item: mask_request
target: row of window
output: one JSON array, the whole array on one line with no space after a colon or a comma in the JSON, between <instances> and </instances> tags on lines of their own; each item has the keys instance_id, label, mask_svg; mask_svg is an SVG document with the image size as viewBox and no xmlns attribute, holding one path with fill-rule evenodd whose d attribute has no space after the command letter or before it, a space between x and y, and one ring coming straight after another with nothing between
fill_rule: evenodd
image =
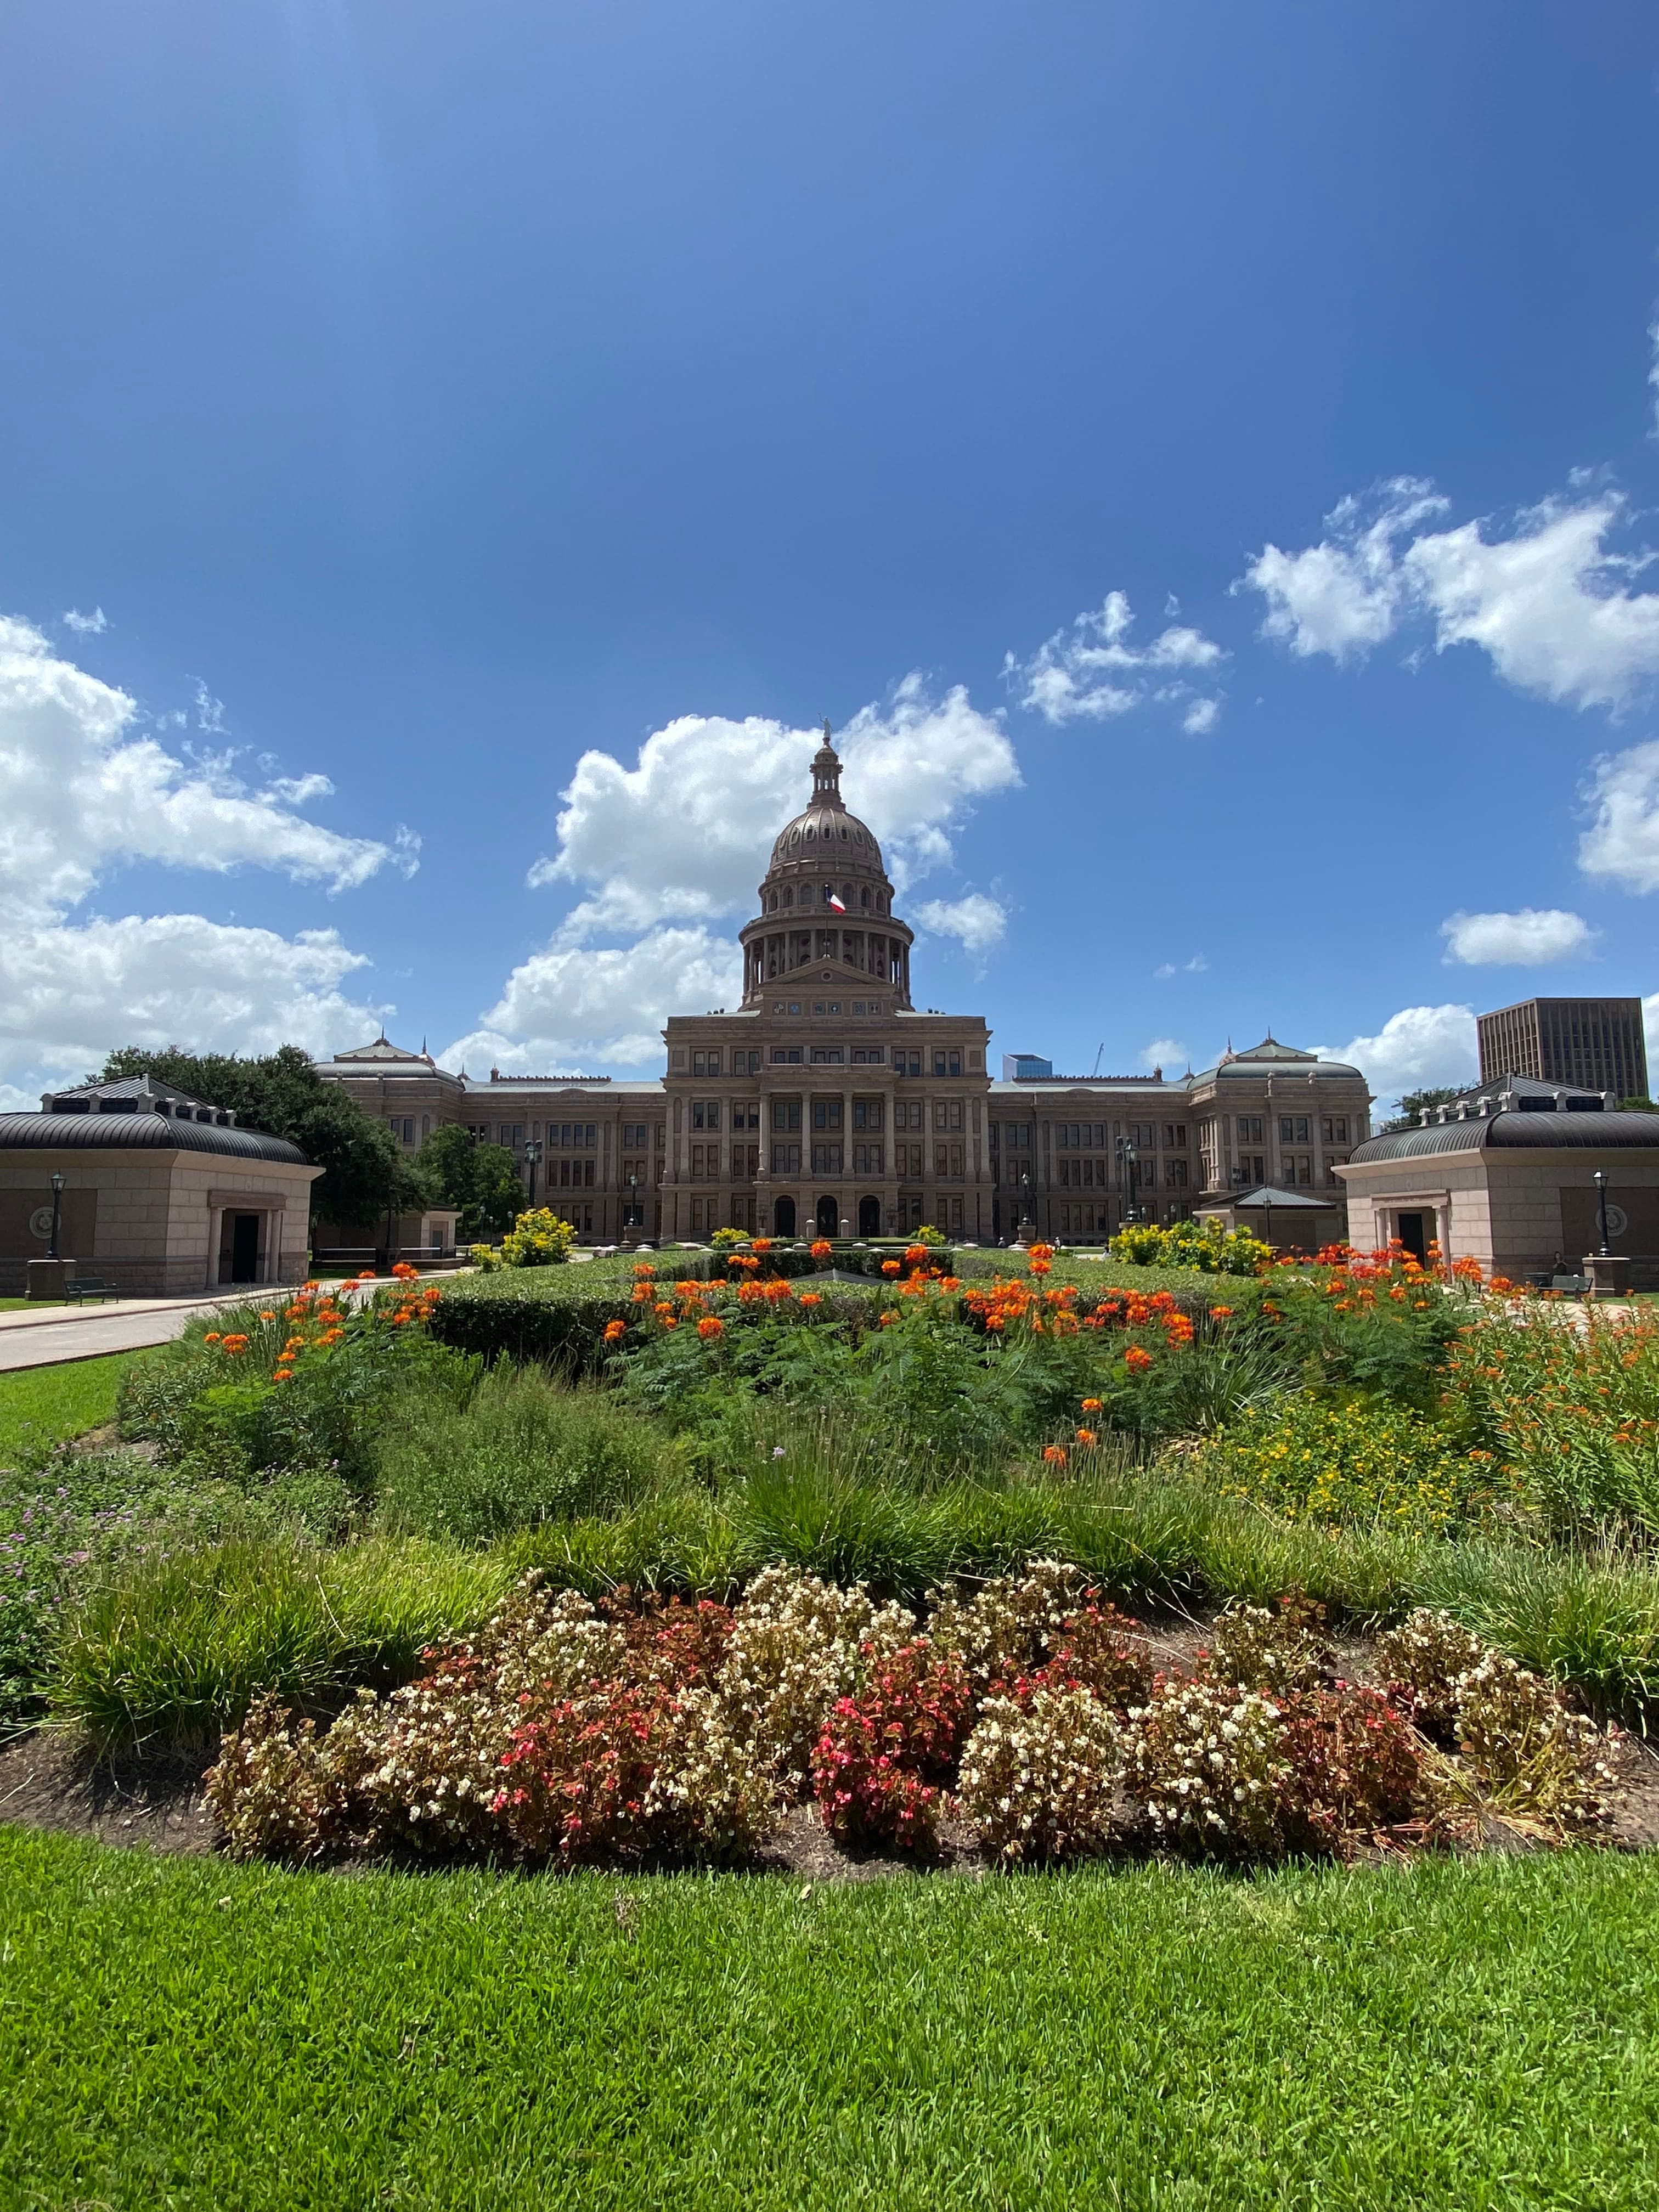
<instances>
[{"instance_id":1,"label":"row of window","mask_svg":"<svg viewBox=\"0 0 1659 2212\"><path fill-rule=\"evenodd\" d=\"M887 895L878 891L873 897L870 887L860 887L855 902L854 885L843 884L839 894L844 907L849 910L856 904L860 910L885 915L890 911ZM785 885L781 893L775 890L769 895L765 912L776 912L793 908L796 902L794 886ZM833 884L819 884L817 903L828 908L836 892ZM799 902L803 908L815 903L812 886L801 884Z\"/></svg>"},{"instance_id":2,"label":"row of window","mask_svg":"<svg viewBox=\"0 0 1659 2212\"><path fill-rule=\"evenodd\" d=\"M878 1000L850 1001L850 1010L854 1016L875 1016L883 1013L885 1002ZM773 1001L772 1012L775 1014L801 1015L807 1008L807 1001ZM823 1001L810 1002L810 1012L816 1016L842 1014L842 1002L837 1000Z\"/></svg>"},{"instance_id":3,"label":"row of window","mask_svg":"<svg viewBox=\"0 0 1659 2212\"><path fill-rule=\"evenodd\" d=\"M1287 1115L1279 1116L1279 1134L1280 1145L1307 1145L1312 1140L1310 1132L1315 1117L1320 1120L1322 1140L1326 1144L1349 1142L1349 1119L1346 1116ZM1264 1116L1239 1115L1234 1118L1238 1142L1259 1144L1263 1141Z\"/></svg>"}]
</instances>

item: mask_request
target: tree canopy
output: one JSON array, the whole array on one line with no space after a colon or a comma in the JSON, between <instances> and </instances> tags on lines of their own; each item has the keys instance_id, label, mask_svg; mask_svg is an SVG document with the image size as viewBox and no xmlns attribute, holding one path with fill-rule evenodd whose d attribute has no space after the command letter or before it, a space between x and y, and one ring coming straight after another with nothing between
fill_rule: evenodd
<instances>
[{"instance_id":1,"label":"tree canopy","mask_svg":"<svg viewBox=\"0 0 1659 2212\"><path fill-rule=\"evenodd\" d=\"M1419 1126L1421 1111L1449 1103L1474 1086L1472 1079L1470 1083L1457 1085L1429 1087L1401 1095L1398 1114L1382 1124L1379 1133L1400 1133Z\"/></svg>"},{"instance_id":2,"label":"tree canopy","mask_svg":"<svg viewBox=\"0 0 1659 2212\"><path fill-rule=\"evenodd\" d=\"M479 1141L471 1132L458 1124L447 1124L434 1131L422 1146L417 1163L438 1202L460 1208L458 1233L464 1241L507 1231L527 1203L514 1152L508 1147Z\"/></svg>"},{"instance_id":3,"label":"tree canopy","mask_svg":"<svg viewBox=\"0 0 1659 2212\"><path fill-rule=\"evenodd\" d=\"M289 1043L264 1056L195 1054L175 1045L159 1049L133 1046L112 1051L95 1081L144 1074L237 1114L239 1125L288 1139L324 1172L312 1188L313 1217L343 1224L376 1221L392 1206L405 1212L428 1201L425 1179L405 1158L391 1131L368 1116L338 1084L326 1082L317 1074L304 1048Z\"/></svg>"}]
</instances>

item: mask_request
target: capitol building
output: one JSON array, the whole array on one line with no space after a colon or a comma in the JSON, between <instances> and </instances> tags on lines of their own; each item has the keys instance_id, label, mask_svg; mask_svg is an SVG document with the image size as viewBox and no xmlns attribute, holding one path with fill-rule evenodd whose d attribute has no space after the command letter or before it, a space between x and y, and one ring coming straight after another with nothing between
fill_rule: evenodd
<instances>
[{"instance_id":1,"label":"capitol building","mask_svg":"<svg viewBox=\"0 0 1659 2212\"><path fill-rule=\"evenodd\" d=\"M664 1075L644 1080L453 1073L382 1038L318 1064L412 1150L445 1122L514 1150L534 1190L590 1240L703 1238L722 1225L774 1235L897 1236L930 1223L955 1240L989 1244L1025 1233L1071 1242L1103 1242L1129 1218L1165 1223L1196 1213L1257 1220L1262 1195L1278 1210L1278 1241L1322 1243L1346 1226L1340 1168L1369 1133L1370 1093L1360 1071L1267 1039L1200 1073L1080 1079L1054 1076L1041 1058L1009 1054L994 1076L985 1018L917 1010L910 995L914 933L897 914L878 839L842 799L841 762L825 734L806 807L779 832L742 941L744 989L738 1008L668 1019Z\"/></svg>"}]
</instances>

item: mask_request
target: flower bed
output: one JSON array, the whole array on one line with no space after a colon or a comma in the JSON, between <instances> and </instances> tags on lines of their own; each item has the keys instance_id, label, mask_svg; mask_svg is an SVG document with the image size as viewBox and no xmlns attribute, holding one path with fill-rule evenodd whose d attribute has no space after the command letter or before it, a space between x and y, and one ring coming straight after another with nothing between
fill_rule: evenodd
<instances>
[{"instance_id":1,"label":"flower bed","mask_svg":"<svg viewBox=\"0 0 1659 2212\"><path fill-rule=\"evenodd\" d=\"M1370 1838L1478 1839L1498 1820L1548 1840L1601 1831L1618 1780L1621 1744L1569 1709L1557 1689L1432 1616L1416 1615L1377 1651L1384 1680L1357 1686L1334 1675L1313 1607L1229 1608L1192 1666L1154 1671L1146 1638L1061 1562L1048 1561L973 1593L936 1592L925 1626L906 1609L783 1569L765 1570L735 1607L590 1601L527 1577L474 1638L428 1652L421 1679L381 1699L366 1692L325 1732L266 1697L223 1745L207 1797L230 1850L293 1861L387 1853L556 1866L726 1862L751 1857L794 1802L809 1794L828 1832L843 1844L927 1856L945 1814L966 1823L988 1857L1012 1865L1146 1847L1255 1863L1301 1851L1349 1856Z\"/></svg>"}]
</instances>

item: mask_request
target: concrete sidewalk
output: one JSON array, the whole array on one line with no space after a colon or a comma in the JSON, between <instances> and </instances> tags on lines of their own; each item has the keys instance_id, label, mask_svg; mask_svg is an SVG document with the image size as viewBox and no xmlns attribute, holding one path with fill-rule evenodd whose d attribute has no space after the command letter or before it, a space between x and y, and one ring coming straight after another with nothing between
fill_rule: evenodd
<instances>
[{"instance_id":1,"label":"concrete sidewalk","mask_svg":"<svg viewBox=\"0 0 1659 2212\"><path fill-rule=\"evenodd\" d=\"M291 1290L242 1289L233 1296L220 1295L185 1300L144 1299L94 1308L56 1307L0 1314L0 1372L87 1359L116 1352L164 1344L180 1336L191 1316L256 1299L288 1297Z\"/></svg>"}]
</instances>

